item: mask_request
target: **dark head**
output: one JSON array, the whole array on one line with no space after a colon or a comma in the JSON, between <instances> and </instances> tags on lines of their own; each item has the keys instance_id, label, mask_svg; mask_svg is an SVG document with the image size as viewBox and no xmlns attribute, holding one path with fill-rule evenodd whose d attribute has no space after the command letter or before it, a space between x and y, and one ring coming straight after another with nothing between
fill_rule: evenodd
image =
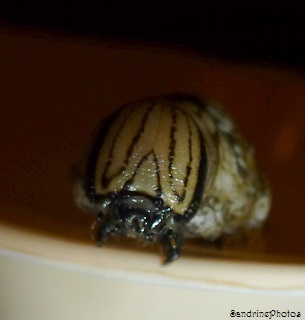
<instances>
[{"instance_id":1,"label":"dark head","mask_svg":"<svg viewBox=\"0 0 305 320\"><path fill-rule=\"evenodd\" d=\"M153 241L164 233L169 226L173 224L173 214L169 208L164 207L162 199L157 199L138 193L125 191L117 194L112 194L107 201L103 211L100 215L102 224L100 236L104 239L107 235L105 232L109 234L123 234L133 238L138 238Z\"/></svg>"}]
</instances>

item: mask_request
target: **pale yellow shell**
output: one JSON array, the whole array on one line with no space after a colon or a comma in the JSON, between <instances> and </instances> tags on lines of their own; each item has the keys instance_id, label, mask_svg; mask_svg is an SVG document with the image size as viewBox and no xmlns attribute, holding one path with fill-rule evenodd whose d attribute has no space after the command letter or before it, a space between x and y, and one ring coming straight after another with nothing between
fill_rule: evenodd
<instances>
[{"instance_id":1,"label":"pale yellow shell","mask_svg":"<svg viewBox=\"0 0 305 320\"><path fill-rule=\"evenodd\" d=\"M201 157L200 131L192 116L178 105L174 106L161 100L155 103L144 103L140 105L133 105L122 109L113 121L105 138L97 159L95 181L95 190L97 194L104 195L114 191L119 191L128 183L128 189L154 197L161 197L165 205L171 208L176 213L182 215L187 211L193 199L198 180Z\"/></svg>"}]
</instances>

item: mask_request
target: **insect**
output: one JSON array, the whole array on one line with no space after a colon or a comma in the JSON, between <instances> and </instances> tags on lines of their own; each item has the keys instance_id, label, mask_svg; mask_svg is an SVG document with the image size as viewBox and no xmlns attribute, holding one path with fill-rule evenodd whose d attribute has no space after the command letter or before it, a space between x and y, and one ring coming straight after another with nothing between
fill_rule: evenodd
<instances>
[{"instance_id":1,"label":"insect","mask_svg":"<svg viewBox=\"0 0 305 320\"><path fill-rule=\"evenodd\" d=\"M264 178L257 168L253 149L244 141L230 117L220 107L190 95L173 94L145 99L128 104L119 109L103 121L96 130L88 154L79 169L80 174L75 183L76 201L82 208L94 214L97 222L97 241L101 246L109 236L120 235L136 238L149 242L159 242L165 254L165 265L178 258L185 238L199 237L209 240L214 240L225 234L243 228L261 227L268 216L270 204L270 191Z\"/></svg>"}]
</instances>

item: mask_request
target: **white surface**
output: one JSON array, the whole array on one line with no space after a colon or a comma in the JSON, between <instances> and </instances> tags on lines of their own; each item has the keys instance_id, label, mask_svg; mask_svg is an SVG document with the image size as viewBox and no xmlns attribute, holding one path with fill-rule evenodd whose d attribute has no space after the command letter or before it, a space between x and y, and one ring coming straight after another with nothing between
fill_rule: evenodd
<instances>
[{"instance_id":1,"label":"white surface","mask_svg":"<svg viewBox=\"0 0 305 320\"><path fill-rule=\"evenodd\" d=\"M246 293L199 288L190 288L172 285L156 284L128 279L107 276L102 272L92 272L92 270L69 267L68 265L57 264L16 254L2 253L0 257L1 287L1 294L0 309L1 319L11 320L43 319L72 320L85 319L184 319L202 317L213 319L229 319L231 310L246 311L268 311L272 310L287 311L298 311L305 315L304 296L294 296L280 294Z\"/></svg>"},{"instance_id":2,"label":"white surface","mask_svg":"<svg viewBox=\"0 0 305 320\"><path fill-rule=\"evenodd\" d=\"M265 311L278 310L284 313L288 310L298 312L305 316L305 270L304 266L243 263L209 259L181 259L168 268L160 266L159 257L151 254L142 254L105 248L101 250L93 246L64 241L30 233L2 225L0 229L0 267L0 319L8 320L47 319L65 320L92 319L191 319L203 317L207 319L231 319L230 314L231 310L244 311Z\"/></svg>"}]
</instances>

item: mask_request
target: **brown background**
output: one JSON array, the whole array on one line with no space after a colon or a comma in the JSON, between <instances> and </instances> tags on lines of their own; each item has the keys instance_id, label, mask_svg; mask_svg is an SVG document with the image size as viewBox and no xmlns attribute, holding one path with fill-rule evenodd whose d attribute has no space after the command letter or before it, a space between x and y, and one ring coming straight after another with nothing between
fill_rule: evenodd
<instances>
[{"instance_id":1,"label":"brown background","mask_svg":"<svg viewBox=\"0 0 305 320\"><path fill-rule=\"evenodd\" d=\"M0 160L0 218L2 222L29 228L55 236L67 236L75 240L90 241L88 229L92 219L74 207L70 174L72 164L78 159L97 123L106 115L123 103L146 96L170 92L186 92L208 97L225 105L236 120L245 136L256 147L258 160L269 178L273 193L273 207L266 230L266 252L284 256L303 256L305 252L304 212L305 196L305 128L305 82L302 76L289 71L252 65L231 64L204 58L173 48L150 47L137 44L124 45L95 38L86 39L49 33L6 29L0 33L0 145L2 150Z\"/></svg>"}]
</instances>

